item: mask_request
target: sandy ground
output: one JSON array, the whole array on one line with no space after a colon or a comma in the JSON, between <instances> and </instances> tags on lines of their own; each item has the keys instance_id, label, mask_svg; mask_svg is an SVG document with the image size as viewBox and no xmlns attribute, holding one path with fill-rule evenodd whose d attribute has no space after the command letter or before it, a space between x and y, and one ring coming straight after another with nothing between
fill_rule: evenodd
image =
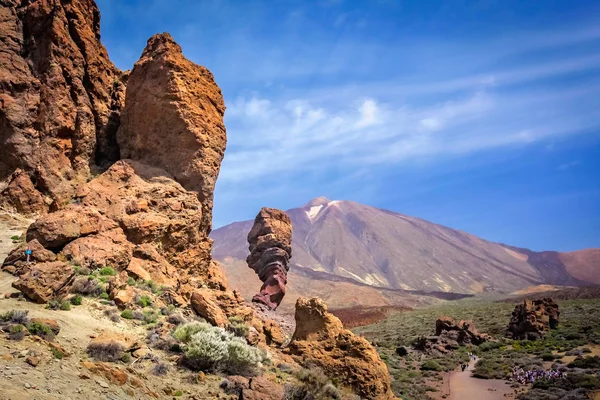
<instances>
[{"instance_id":1,"label":"sandy ground","mask_svg":"<svg viewBox=\"0 0 600 400\"><path fill-rule=\"evenodd\" d=\"M471 376L471 372L474 368L476 362L470 361L468 370L462 372L458 367L456 371L450 373L449 382L449 389L450 391L449 400L465 400L469 399L486 400L499 400L513 397L513 392L509 385L505 380L493 379L478 379Z\"/></svg>"}]
</instances>

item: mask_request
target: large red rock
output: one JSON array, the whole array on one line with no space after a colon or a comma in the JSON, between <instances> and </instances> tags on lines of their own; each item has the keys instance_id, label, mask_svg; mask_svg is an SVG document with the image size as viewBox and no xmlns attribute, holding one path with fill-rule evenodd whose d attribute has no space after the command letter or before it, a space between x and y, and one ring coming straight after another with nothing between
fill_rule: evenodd
<instances>
[{"instance_id":1,"label":"large red rock","mask_svg":"<svg viewBox=\"0 0 600 400\"><path fill-rule=\"evenodd\" d=\"M558 304L552 298L546 298L534 300L525 299L522 304L516 305L507 329L507 335L512 338L521 340L526 339L531 340L535 340L540 338L551 329L558 328L560 312Z\"/></svg>"},{"instance_id":2,"label":"large red rock","mask_svg":"<svg viewBox=\"0 0 600 400\"><path fill-rule=\"evenodd\" d=\"M273 310L277 308L285 295L287 280L287 273L289 269L289 261L291 257L292 228L291 221L287 214L281 210L263 207L256 217L252 228L248 235L250 254L247 258L248 266L256 272L263 283L260 291L252 300L266 305Z\"/></svg>"},{"instance_id":3,"label":"large red rock","mask_svg":"<svg viewBox=\"0 0 600 400\"><path fill-rule=\"evenodd\" d=\"M42 0L25 2L18 0L5 0L0 8L0 85L3 89L0 94L3 106L0 112L0 180L5 179L19 167L30 176L36 190L50 196L55 208L61 208L67 204L77 185L84 183L90 176L90 166L112 157L116 159L115 133L122 104L118 101L125 89L120 80L120 73L108 58L108 54L100 42L100 14L94 0ZM28 201L23 203L22 190L9 190L1 200L21 208L24 212L41 211L45 208L38 195L33 193L29 184L25 183Z\"/></svg>"},{"instance_id":4,"label":"large red rock","mask_svg":"<svg viewBox=\"0 0 600 400\"><path fill-rule=\"evenodd\" d=\"M44 303L52 299L66 295L75 277L75 273L72 267L63 262L55 261L56 262L41 263L31 266L27 272L17 281L12 284L14 288L21 291L26 297L35 302L40 303Z\"/></svg>"},{"instance_id":5,"label":"large red rock","mask_svg":"<svg viewBox=\"0 0 600 400\"><path fill-rule=\"evenodd\" d=\"M83 236L67 244L60 253L70 262L75 265L92 269L101 268L105 266L110 266L118 270L123 270L129 265L132 255L132 250L134 246L128 242L121 228L116 228L93 235Z\"/></svg>"},{"instance_id":6,"label":"large red rock","mask_svg":"<svg viewBox=\"0 0 600 400\"><path fill-rule=\"evenodd\" d=\"M20 267L25 266L27 259L26 250L31 250L31 254L29 258L29 262L50 262L56 260L56 255L51 251L44 248L38 241L34 239L27 243L21 245L11 251L3 262L2 266L16 265L14 266Z\"/></svg>"},{"instance_id":7,"label":"large red rock","mask_svg":"<svg viewBox=\"0 0 600 400\"><path fill-rule=\"evenodd\" d=\"M226 145L226 131L223 122L225 107L222 93L209 70L186 59L180 47L167 32L150 38L140 60L135 64L128 81L125 104L117 137L122 157L137 160L167 170L184 188L197 192L202 205L202 217L198 228L201 235L207 236L211 229L214 188Z\"/></svg>"},{"instance_id":8,"label":"large red rock","mask_svg":"<svg viewBox=\"0 0 600 400\"><path fill-rule=\"evenodd\" d=\"M28 214L43 213L47 211L48 207L43 196L35 187L29 175L19 168L8 178L8 185L0 194L0 196L4 201L7 206L11 207L16 211L23 214Z\"/></svg>"},{"instance_id":9,"label":"large red rock","mask_svg":"<svg viewBox=\"0 0 600 400\"><path fill-rule=\"evenodd\" d=\"M28 228L26 237L28 241L36 240L46 248L58 248L80 237L118 228L118 226L116 222L103 216L96 210L92 208L84 208L72 206L70 208L49 214L42 217L37 220Z\"/></svg>"},{"instance_id":10,"label":"large red rock","mask_svg":"<svg viewBox=\"0 0 600 400\"><path fill-rule=\"evenodd\" d=\"M327 311L327 306L320 298L298 298L295 311L296 328L291 342L285 351L293 356L297 362L308 367L313 366L319 366L329 376L336 377L342 384L351 388L362 398L375 399L394 399L391 389L390 377L386 366L370 343L365 339L345 329L339 319Z\"/></svg>"}]
</instances>

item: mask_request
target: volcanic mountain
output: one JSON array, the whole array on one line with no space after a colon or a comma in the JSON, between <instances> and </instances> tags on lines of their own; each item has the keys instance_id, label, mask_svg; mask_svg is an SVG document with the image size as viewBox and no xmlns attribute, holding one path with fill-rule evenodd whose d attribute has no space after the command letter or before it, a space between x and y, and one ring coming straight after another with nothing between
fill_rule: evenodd
<instances>
[{"instance_id":1,"label":"volcanic mountain","mask_svg":"<svg viewBox=\"0 0 600 400\"><path fill-rule=\"evenodd\" d=\"M439 225L417 218L349 201L333 201L320 196L299 208L288 210L293 226L292 256L289 283L290 291L308 295L320 295L334 306L406 304L411 294L432 294L438 297L451 297L451 293L472 294L487 292L507 293L518 289L543 284L582 286L600 282L600 248L569 253L537 252L487 241L470 234ZM248 253L247 235L254 221L235 222L210 233L214 241L213 256L224 264L230 284L248 298L261 286L258 279L244 263Z\"/></svg>"}]
</instances>

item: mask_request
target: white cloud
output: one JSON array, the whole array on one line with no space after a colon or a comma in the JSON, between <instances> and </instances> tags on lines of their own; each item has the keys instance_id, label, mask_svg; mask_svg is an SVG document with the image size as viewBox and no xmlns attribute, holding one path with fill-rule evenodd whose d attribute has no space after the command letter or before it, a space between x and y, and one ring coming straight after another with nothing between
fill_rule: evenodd
<instances>
[{"instance_id":1,"label":"white cloud","mask_svg":"<svg viewBox=\"0 0 600 400\"><path fill-rule=\"evenodd\" d=\"M360 115L360 117L356 125L357 128L364 128L370 126L375 125L381 122L381 116L379 108L375 100L371 99L366 99L361 105L358 110Z\"/></svg>"}]
</instances>

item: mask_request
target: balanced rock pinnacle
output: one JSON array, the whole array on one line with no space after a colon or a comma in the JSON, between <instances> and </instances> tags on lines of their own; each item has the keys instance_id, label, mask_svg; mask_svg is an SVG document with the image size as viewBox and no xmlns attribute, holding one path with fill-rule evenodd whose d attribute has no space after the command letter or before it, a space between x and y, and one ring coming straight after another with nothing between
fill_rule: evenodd
<instances>
[{"instance_id":1,"label":"balanced rock pinnacle","mask_svg":"<svg viewBox=\"0 0 600 400\"><path fill-rule=\"evenodd\" d=\"M285 295L289 259L291 258L292 228L291 220L286 213L278 209L262 208L256 217L253 226L248 235L250 254L247 259L248 266L256 272L263 283L260 292L253 297L254 302L263 303L273 310L277 308Z\"/></svg>"}]
</instances>

